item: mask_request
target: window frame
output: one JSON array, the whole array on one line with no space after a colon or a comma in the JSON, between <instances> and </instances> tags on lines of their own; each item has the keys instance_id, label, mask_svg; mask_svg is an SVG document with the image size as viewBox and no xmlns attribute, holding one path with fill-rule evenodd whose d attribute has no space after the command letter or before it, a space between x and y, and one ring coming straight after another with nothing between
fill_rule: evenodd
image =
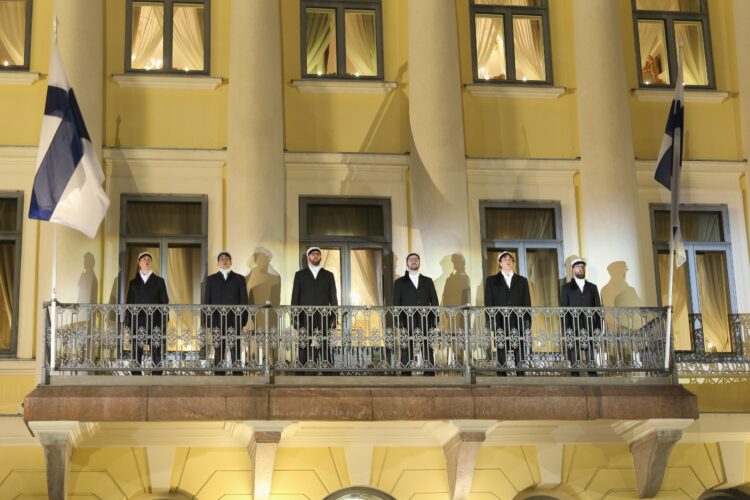
<instances>
[{"instance_id":1,"label":"window frame","mask_svg":"<svg viewBox=\"0 0 750 500\"><path fill-rule=\"evenodd\" d=\"M384 75L382 0L300 0L300 48L301 78L312 80L383 81ZM346 50L345 13L347 9L366 10L374 10L376 19L377 75L353 76L346 75ZM307 73L306 26L306 12L308 8L317 8L334 9L336 14L336 45L337 71L336 75L320 75Z\"/></svg>"},{"instance_id":2,"label":"window frame","mask_svg":"<svg viewBox=\"0 0 750 500\"><path fill-rule=\"evenodd\" d=\"M549 0L541 0L543 7L488 5L476 4L474 0L470 0L470 36L472 67L472 77L475 84L494 85L531 85L550 86L554 83L551 47L551 35L549 19ZM513 34L513 15L521 15L540 16L542 20L545 56L545 80L530 80L524 81L516 78L515 57L515 50ZM476 35L476 14L503 15L503 21L505 40L506 80L486 80L478 77Z\"/></svg>"},{"instance_id":3,"label":"window frame","mask_svg":"<svg viewBox=\"0 0 750 500\"><path fill-rule=\"evenodd\" d=\"M21 191L0 191L0 199L15 199L17 204L16 223L16 227L15 231L4 231L0 230L0 242L12 242L14 245L14 268L13 277L14 281L13 300L14 305L11 318L11 336L10 349L6 351L0 351L0 359L16 358L17 354L18 334L18 320L20 309L19 305L20 295L21 262L24 213L24 193Z\"/></svg>"},{"instance_id":4,"label":"window frame","mask_svg":"<svg viewBox=\"0 0 750 500\"><path fill-rule=\"evenodd\" d=\"M11 65L5 66L0 63L0 71L29 71L30 67L30 59L32 32L31 34L32 25L33 0L26 0L25 29L24 52L24 61L22 65Z\"/></svg>"},{"instance_id":5,"label":"window frame","mask_svg":"<svg viewBox=\"0 0 750 500\"><path fill-rule=\"evenodd\" d=\"M712 90L716 89L711 36L710 31L708 7L706 0L699 0L700 12L678 12L637 10L636 5L637 0L631 0L635 46L636 68L639 88L643 89L654 88L674 88L677 75L677 57L674 27L675 21L700 21L702 26L708 83L704 85L685 85L685 88ZM669 84L644 84L643 79L640 49L640 35L638 27L638 20L652 20L664 22L667 55L669 67Z\"/></svg>"},{"instance_id":6,"label":"window frame","mask_svg":"<svg viewBox=\"0 0 750 500\"><path fill-rule=\"evenodd\" d=\"M367 495L384 500L397 500L387 493L371 487L354 486L338 490L326 496L323 500L337 500L352 495Z\"/></svg>"},{"instance_id":7,"label":"window frame","mask_svg":"<svg viewBox=\"0 0 750 500\"><path fill-rule=\"evenodd\" d=\"M168 268L168 249L170 243L185 244L200 244L201 254L200 260L201 266L201 284L207 276L208 250L208 197L204 195L137 194L122 193L120 204L119 260L120 275L118 303L124 303L126 296L126 287L132 277L124 275L128 268L127 255L127 244L142 244L158 246L160 254L160 276L167 280L169 279L168 273L164 270ZM201 207L201 235L191 235L187 236L140 233L126 233L127 204L131 202L170 203L199 203ZM202 289L199 294L202 298Z\"/></svg>"},{"instance_id":8,"label":"window frame","mask_svg":"<svg viewBox=\"0 0 750 500\"><path fill-rule=\"evenodd\" d=\"M561 206L560 202L554 201L512 201L480 200L479 206L480 212L480 229L482 249L482 271L485 278L489 276L490 263L488 257L488 250L505 250L510 247L518 249L516 269L519 274L526 276L527 272L527 260L526 253L528 249L556 249L558 264L558 283L560 287L565 280L564 248L563 244ZM537 240L525 239L496 239L487 237L487 220L486 211L493 208L528 209L553 209L555 219L555 239L541 239Z\"/></svg>"},{"instance_id":9,"label":"window frame","mask_svg":"<svg viewBox=\"0 0 750 500\"><path fill-rule=\"evenodd\" d=\"M211 0L126 0L126 16L125 39L124 72L132 74L187 75L210 75L211 33ZM162 69L158 70L135 69L131 67L132 45L133 2L144 2L159 3L163 5L164 11L163 40L163 62ZM173 10L174 4L195 4L204 6L204 67L202 71L187 71L172 69L173 37Z\"/></svg>"},{"instance_id":10,"label":"window frame","mask_svg":"<svg viewBox=\"0 0 750 500\"><path fill-rule=\"evenodd\" d=\"M724 204L681 204L679 208L680 212L720 212L724 242L704 242L684 241L687 260L685 264L687 268L687 299L688 315L702 314L697 265L697 253L702 251L721 252L725 254L727 270L728 315L737 314L737 304L736 285L733 271L734 267L732 253L728 206ZM732 351L716 353L705 353L704 336L694 336L694 325L690 323L693 351L676 351L678 361L690 361L707 356L713 359L729 359L741 353L742 346L741 339L737 339L730 323L728 323ZM669 241L656 240L655 214L660 211L669 212L670 208L669 204L651 203L649 207L653 253L654 273L656 284L656 294L658 307L664 307L661 295L661 279L658 260L659 253L669 252Z\"/></svg>"}]
</instances>

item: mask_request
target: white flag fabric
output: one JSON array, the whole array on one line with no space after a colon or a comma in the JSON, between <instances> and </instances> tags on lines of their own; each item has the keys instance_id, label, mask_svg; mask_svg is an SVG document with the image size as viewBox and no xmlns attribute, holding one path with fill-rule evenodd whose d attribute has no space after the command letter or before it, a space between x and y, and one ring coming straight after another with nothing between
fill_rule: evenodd
<instances>
[{"instance_id":1,"label":"white flag fabric","mask_svg":"<svg viewBox=\"0 0 750 500\"><path fill-rule=\"evenodd\" d=\"M661 145L657 161L657 166L654 178L658 182L671 191L671 232L676 268L686 263L686 255L680 227L679 214L680 184L682 164L684 117L684 83L681 57L678 57L678 73L675 85L675 94L672 102L664 136Z\"/></svg>"},{"instance_id":2,"label":"white flag fabric","mask_svg":"<svg viewBox=\"0 0 750 500\"><path fill-rule=\"evenodd\" d=\"M95 236L111 202L102 188L104 176L74 94L66 75L56 43L53 43L50 60L47 95L36 164L36 170L28 218L48 221L66 226L82 232L91 238Z\"/></svg>"}]
</instances>

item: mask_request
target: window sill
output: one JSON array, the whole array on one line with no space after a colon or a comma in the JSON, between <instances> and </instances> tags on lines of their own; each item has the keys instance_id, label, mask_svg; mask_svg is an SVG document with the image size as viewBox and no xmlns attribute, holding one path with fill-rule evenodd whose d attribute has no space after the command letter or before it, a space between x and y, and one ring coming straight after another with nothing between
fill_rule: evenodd
<instances>
[{"instance_id":1,"label":"window sill","mask_svg":"<svg viewBox=\"0 0 750 500\"><path fill-rule=\"evenodd\" d=\"M112 78L120 87L133 88L185 89L204 90L213 90L222 84L223 80L219 77L213 77L202 75L166 75L162 74L158 75L154 74L113 74Z\"/></svg>"},{"instance_id":2,"label":"window sill","mask_svg":"<svg viewBox=\"0 0 750 500\"><path fill-rule=\"evenodd\" d=\"M478 97L505 98L524 99L556 99L563 95L567 90L563 87L527 85L522 84L518 85L473 84L468 84L463 87L473 96Z\"/></svg>"},{"instance_id":3,"label":"window sill","mask_svg":"<svg viewBox=\"0 0 750 500\"><path fill-rule=\"evenodd\" d=\"M0 85L6 85L29 86L39 80L40 74L35 72L21 71L0 71Z\"/></svg>"},{"instance_id":4,"label":"window sill","mask_svg":"<svg viewBox=\"0 0 750 500\"><path fill-rule=\"evenodd\" d=\"M291 82L300 92L309 93L341 93L364 94L378 94L385 95L397 87L397 83L393 82L358 80L336 80L298 79Z\"/></svg>"},{"instance_id":5,"label":"window sill","mask_svg":"<svg viewBox=\"0 0 750 500\"><path fill-rule=\"evenodd\" d=\"M692 103L719 104L723 103L729 96L729 92L724 91L706 90L685 90L685 101ZM639 101L644 102L671 102L674 97L674 89L648 89L640 88L631 90L632 95Z\"/></svg>"}]
</instances>

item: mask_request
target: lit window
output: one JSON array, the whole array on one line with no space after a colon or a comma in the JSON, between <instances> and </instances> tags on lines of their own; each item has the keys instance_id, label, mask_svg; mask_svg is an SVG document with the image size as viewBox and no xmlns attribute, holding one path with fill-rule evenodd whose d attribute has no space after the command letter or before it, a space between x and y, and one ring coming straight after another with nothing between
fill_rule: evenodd
<instances>
[{"instance_id":1,"label":"lit window","mask_svg":"<svg viewBox=\"0 0 750 500\"><path fill-rule=\"evenodd\" d=\"M19 194L8 194L0 192L0 356L14 355L16 351L19 290L22 213L23 200Z\"/></svg>"},{"instance_id":2,"label":"lit window","mask_svg":"<svg viewBox=\"0 0 750 500\"><path fill-rule=\"evenodd\" d=\"M29 69L29 62L32 0L1 0L0 5L0 70L8 70Z\"/></svg>"}]
</instances>

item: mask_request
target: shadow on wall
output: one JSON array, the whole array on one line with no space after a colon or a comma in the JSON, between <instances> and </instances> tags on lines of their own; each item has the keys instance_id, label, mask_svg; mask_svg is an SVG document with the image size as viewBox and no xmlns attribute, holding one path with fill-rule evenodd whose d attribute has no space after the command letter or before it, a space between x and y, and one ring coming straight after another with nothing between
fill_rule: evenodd
<instances>
[{"instance_id":1,"label":"shadow on wall","mask_svg":"<svg viewBox=\"0 0 750 500\"><path fill-rule=\"evenodd\" d=\"M94 255L90 252L86 252L83 257L83 271L80 276L78 283L78 298L77 302L81 304L96 303L98 302L98 279L94 270L96 262Z\"/></svg>"},{"instance_id":2,"label":"shadow on wall","mask_svg":"<svg viewBox=\"0 0 750 500\"><path fill-rule=\"evenodd\" d=\"M635 289L627 283L626 276L628 269L629 269L625 261L614 261L607 266L607 270L610 276L608 283L601 288L601 297L603 306L608 307L639 307L644 304Z\"/></svg>"},{"instance_id":3,"label":"shadow on wall","mask_svg":"<svg viewBox=\"0 0 750 500\"><path fill-rule=\"evenodd\" d=\"M265 304L267 301L274 305L280 305L281 287L281 279L280 274L270 265L273 258L272 252L264 247L256 247L252 256L247 263L250 271L246 278L249 304L254 305Z\"/></svg>"},{"instance_id":4,"label":"shadow on wall","mask_svg":"<svg viewBox=\"0 0 750 500\"><path fill-rule=\"evenodd\" d=\"M471 292L470 289L470 279L466 271L466 261L463 254L457 252L442 258L440 262L443 271L440 277L435 281L436 287L439 291L442 286L442 292L441 305L446 306L458 306L470 303Z\"/></svg>"}]
</instances>

